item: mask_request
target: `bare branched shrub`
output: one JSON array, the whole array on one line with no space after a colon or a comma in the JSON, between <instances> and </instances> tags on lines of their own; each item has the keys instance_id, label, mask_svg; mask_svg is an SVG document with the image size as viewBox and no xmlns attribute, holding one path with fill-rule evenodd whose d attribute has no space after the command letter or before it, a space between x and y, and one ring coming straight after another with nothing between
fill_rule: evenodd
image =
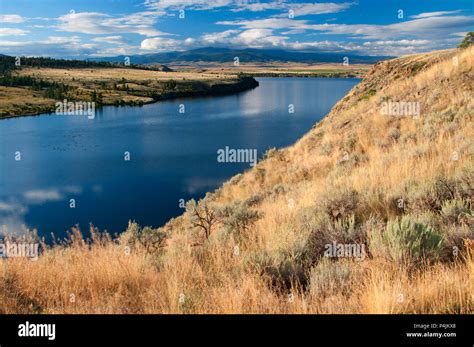
<instances>
[{"instance_id":1,"label":"bare branched shrub","mask_svg":"<svg viewBox=\"0 0 474 347\"><path fill-rule=\"evenodd\" d=\"M194 228L198 228L201 232L202 231L206 239L208 239L212 232L214 227L218 221L217 218L215 209L205 200L200 200L198 204L193 198L192 200L188 201L186 205L186 211L189 215L189 221Z\"/></svg>"}]
</instances>

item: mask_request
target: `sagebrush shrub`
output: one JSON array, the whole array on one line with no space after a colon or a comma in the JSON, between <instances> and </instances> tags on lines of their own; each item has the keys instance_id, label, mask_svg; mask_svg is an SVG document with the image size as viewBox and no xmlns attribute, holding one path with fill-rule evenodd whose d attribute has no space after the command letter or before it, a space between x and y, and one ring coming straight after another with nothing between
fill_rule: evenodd
<instances>
[{"instance_id":1,"label":"sagebrush shrub","mask_svg":"<svg viewBox=\"0 0 474 347\"><path fill-rule=\"evenodd\" d=\"M359 196L358 192L350 188L341 187L339 188L334 188L328 190L321 200L321 204L325 212L333 219L350 217L350 215L354 214L358 206L359 200Z\"/></svg>"},{"instance_id":2,"label":"sagebrush shrub","mask_svg":"<svg viewBox=\"0 0 474 347\"><path fill-rule=\"evenodd\" d=\"M336 262L325 258L316 265L316 266L312 268L310 275L310 280L309 289L312 296L319 297L323 297L340 293L345 293L349 292L351 284L351 268L348 262Z\"/></svg>"},{"instance_id":3,"label":"sagebrush shrub","mask_svg":"<svg viewBox=\"0 0 474 347\"><path fill-rule=\"evenodd\" d=\"M441 208L441 215L446 223L452 224L456 224L467 223L470 219L474 218L470 205L468 202L462 199L452 199L454 200L445 201Z\"/></svg>"},{"instance_id":4,"label":"sagebrush shrub","mask_svg":"<svg viewBox=\"0 0 474 347\"><path fill-rule=\"evenodd\" d=\"M389 220L384 231L371 233L369 241L370 250L373 255L383 257L400 264L407 264L407 265L420 263L424 260L434 260L438 258L443 247L443 237L437 233L430 227L420 223L414 222L410 216L405 216L400 219Z\"/></svg>"},{"instance_id":5,"label":"sagebrush shrub","mask_svg":"<svg viewBox=\"0 0 474 347\"><path fill-rule=\"evenodd\" d=\"M443 177L439 177L431 181L426 182L418 186L414 187L410 193L408 199L411 212L420 213L427 211L440 211L442 206L445 201L456 198L459 188L460 181Z\"/></svg>"},{"instance_id":6,"label":"sagebrush shrub","mask_svg":"<svg viewBox=\"0 0 474 347\"><path fill-rule=\"evenodd\" d=\"M132 247L142 246L148 253L153 253L158 251L163 248L167 239L169 235L161 229L154 229L150 227L146 227L142 228L135 222L129 221L128 227L126 231L121 236L122 240L126 240L126 244Z\"/></svg>"},{"instance_id":7,"label":"sagebrush shrub","mask_svg":"<svg viewBox=\"0 0 474 347\"><path fill-rule=\"evenodd\" d=\"M465 247L466 243L466 240L474 240L474 227L464 224L460 225L454 224L445 229L444 236L445 240L444 243L446 247L445 258L450 259L461 259L463 258L462 254L466 255L466 251Z\"/></svg>"},{"instance_id":8,"label":"sagebrush shrub","mask_svg":"<svg viewBox=\"0 0 474 347\"><path fill-rule=\"evenodd\" d=\"M297 250L290 251L282 251L271 254L266 251L256 251L250 254L246 259L246 264L251 270L256 272L260 275L266 277L270 280L272 286L281 289L289 289L294 285L305 287L308 281L308 268L306 263L303 259L303 253Z\"/></svg>"},{"instance_id":9,"label":"sagebrush shrub","mask_svg":"<svg viewBox=\"0 0 474 347\"><path fill-rule=\"evenodd\" d=\"M471 163L457 173L455 177L457 181L456 190L457 198L461 198L467 200L471 202L474 196L474 164Z\"/></svg>"},{"instance_id":10,"label":"sagebrush shrub","mask_svg":"<svg viewBox=\"0 0 474 347\"><path fill-rule=\"evenodd\" d=\"M240 236L244 232L248 230L250 226L254 224L256 221L262 217L262 213L252 209L250 207L246 202L234 202L234 203L220 207L217 211L216 215L218 220L226 226L226 231L236 234L236 236Z\"/></svg>"},{"instance_id":11,"label":"sagebrush shrub","mask_svg":"<svg viewBox=\"0 0 474 347\"><path fill-rule=\"evenodd\" d=\"M246 204L251 207L259 205L264 199L266 197L262 194L255 194L245 200L245 204Z\"/></svg>"},{"instance_id":12,"label":"sagebrush shrub","mask_svg":"<svg viewBox=\"0 0 474 347\"><path fill-rule=\"evenodd\" d=\"M394 127L389 130L388 133L387 137L394 142L397 142L399 139L401 135L401 131L397 128Z\"/></svg>"},{"instance_id":13,"label":"sagebrush shrub","mask_svg":"<svg viewBox=\"0 0 474 347\"><path fill-rule=\"evenodd\" d=\"M357 225L354 216L352 215L346 218L342 218L333 220L325 214L320 213L309 220L309 218L305 218L306 227L310 227L311 231L306 241L303 260L310 266L319 261L324 254L326 245L334 243L353 244L366 244L366 236L365 229Z\"/></svg>"}]
</instances>

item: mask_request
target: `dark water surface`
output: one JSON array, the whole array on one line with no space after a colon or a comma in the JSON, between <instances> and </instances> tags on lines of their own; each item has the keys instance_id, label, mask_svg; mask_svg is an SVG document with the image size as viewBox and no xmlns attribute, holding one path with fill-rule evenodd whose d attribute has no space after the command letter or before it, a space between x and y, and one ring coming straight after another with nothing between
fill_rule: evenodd
<instances>
[{"instance_id":1,"label":"dark water surface","mask_svg":"<svg viewBox=\"0 0 474 347\"><path fill-rule=\"evenodd\" d=\"M213 190L230 177L249 168L249 163L218 163L217 150L227 147L238 149L257 149L259 158L269 148L290 145L308 131L314 123L321 119L359 80L355 79L299 78L259 78L259 88L236 95L222 97L174 100L137 107L106 107L96 112L96 117L47 115L0 120L0 227L13 231L22 227L37 228L40 235L64 236L65 231L76 224L87 230L89 223L113 233L123 231L131 218L142 225L162 226L169 218L183 213L179 203L180 199L200 198L208 191ZM185 114L179 114L179 104L185 104ZM124 152L130 152L130 161L124 160ZM70 208L70 199L75 199L76 208ZM290 114L288 110L290 104L294 104L294 113ZM15 152L20 152L22 160L15 160Z\"/></svg>"}]
</instances>

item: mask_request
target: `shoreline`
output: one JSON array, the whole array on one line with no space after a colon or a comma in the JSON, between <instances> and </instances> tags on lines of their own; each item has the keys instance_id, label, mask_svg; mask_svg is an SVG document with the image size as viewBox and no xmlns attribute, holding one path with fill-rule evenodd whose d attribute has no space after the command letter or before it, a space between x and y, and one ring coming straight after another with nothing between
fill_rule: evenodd
<instances>
[{"instance_id":1,"label":"shoreline","mask_svg":"<svg viewBox=\"0 0 474 347\"><path fill-rule=\"evenodd\" d=\"M231 83L223 83L211 85L202 90L184 91L170 91L160 95L156 98L152 98L148 101L124 101L120 103L114 102L105 102L101 104L100 108L106 106L142 106L156 103L162 101L166 101L189 98L210 97L216 97L236 94L259 87L259 82L254 78L287 78L291 77L300 78L356 78L361 79L364 77L345 73L341 74L302 74L284 73L280 74L274 73L257 73L250 75L245 75L235 82ZM34 112L8 115L4 116L0 116L0 121L10 119L24 117L34 117L54 113L55 109L55 104L61 100L55 100L51 107L45 107L42 109Z\"/></svg>"},{"instance_id":2,"label":"shoreline","mask_svg":"<svg viewBox=\"0 0 474 347\"><path fill-rule=\"evenodd\" d=\"M267 73L264 72L260 73L253 73L249 76L256 78L262 77L285 78L291 77L302 78L357 78L361 79L364 78L365 74L345 72L337 73L330 73L332 72L324 73L293 73L289 72L275 73L271 72Z\"/></svg>"},{"instance_id":3,"label":"shoreline","mask_svg":"<svg viewBox=\"0 0 474 347\"><path fill-rule=\"evenodd\" d=\"M157 98L152 98L148 101L133 101L127 102L122 100L120 103L114 102L106 102L101 104L100 108L107 106L141 106L156 103L162 101L174 100L183 98L216 97L236 94L259 87L259 82L250 76L244 76L235 82L229 83L223 83L211 85L206 85L202 90L174 91L170 91L160 94ZM1 116L0 121L3 120L15 118L39 116L47 114L54 113L56 103L61 101L59 100L55 100L51 107L45 107L42 109L34 112Z\"/></svg>"}]
</instances>

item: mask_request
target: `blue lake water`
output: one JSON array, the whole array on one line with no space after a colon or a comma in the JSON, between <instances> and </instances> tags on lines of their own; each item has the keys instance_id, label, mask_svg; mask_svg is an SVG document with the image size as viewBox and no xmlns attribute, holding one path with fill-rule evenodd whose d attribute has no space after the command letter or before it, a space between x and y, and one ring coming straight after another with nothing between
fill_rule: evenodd
<instances>
[{"instance_id":1,"label":"blue lake water","mask_svg":"<svg viewBox=\"0 0 474 347\"><path fill-rule=\"evenodd\" d=\"M53 114L0 120L0 227L13 232L25 227L37 229L40 235L48 236L52 233L60 237L65 236L65 231L77 224L85 231L91 222L101 230L117 233L125 229L129 220L134 220L143 225L160 226L183 211L179 206L180 199L200 198L232 176L249 168L249 163L221 163L217 161L217 151L226 147L238 149L256 149L260 158L269 147L284 147L293 143L329 112L333 105L358 83L359 79L295 78L259 78L260 87L231 96L172 100L138 107L105 107L97 111L94 120L83 116L62 116ZM294 114L288 112L290 103L294 106ZM185 113L181 114L179 110L181 104L185 106ZM125 152L130 152L130 161L125 160ZM70 207L71 199L75 199L75 208Z\"/></svg>"}]
</instances>

